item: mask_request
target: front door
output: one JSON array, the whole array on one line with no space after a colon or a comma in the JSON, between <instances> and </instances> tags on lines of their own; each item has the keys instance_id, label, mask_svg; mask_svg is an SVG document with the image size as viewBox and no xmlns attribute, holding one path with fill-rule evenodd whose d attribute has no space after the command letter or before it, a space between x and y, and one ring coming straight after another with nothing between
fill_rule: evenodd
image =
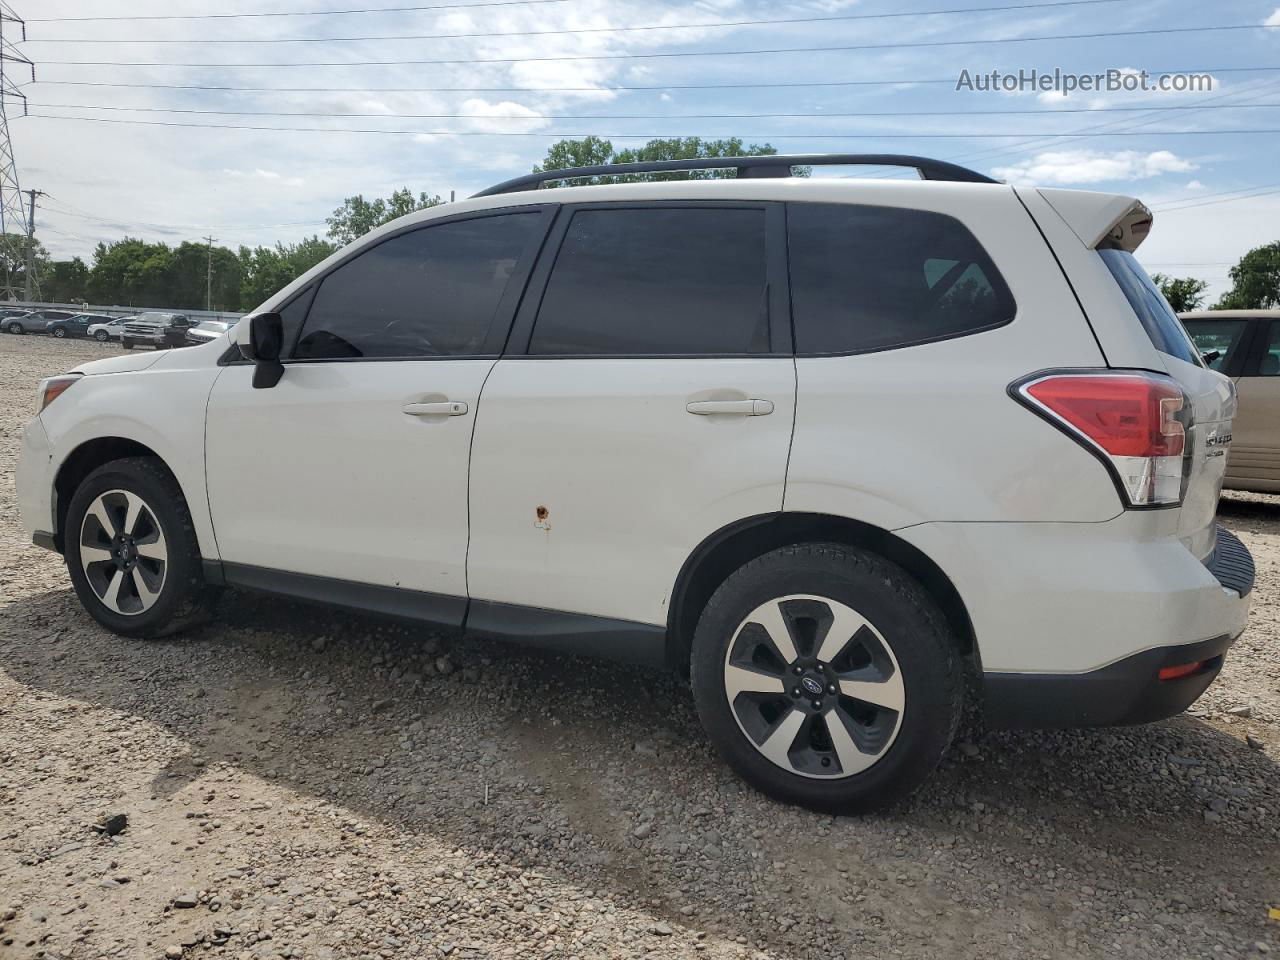
<instances>
[{"instance_id":1,"label":"front door","mask_svg":"<svg viewBox=\"0 0 1280 960\"><path fill-rule=\"evenodd\" d=\"M470 580L472 603L469 627L497 633L507 604L661 627L680 568L704 537L738 519L781 510L794 409L795 375L790 345L780 205L707 203L589 204L561 210L512 335L513 349L496 366L485 385L472 454ZM628 636L627 630L603 630L601 643Z\"/></svg>"},{"instance_id":2,"label":"front door","mask_svg":"<svg viewBox=\"0 0 1280 960\"><path fill-rule=\"evenodd\" d=\"M460 623L466 597L467 481L469 449L482 385L501 350L532 253L543 236L550 211L526 207L522 211L433 222L366 247L321 278L309 305L306 292L285 309L286 342L294 344L282 379L271 389L253 389L251 365L234 363L222 372L210 396L206 434L208 487L216 540L229 580L281 587L280 572L449 598L437 619ZM431 605L408 598L407 612L423 615ZM308 590L321 596L339 586L319 583ZM398 600L366 605L394 607ZM296 581L282 587L298 593Z\"/></svg>"}]
</instances>

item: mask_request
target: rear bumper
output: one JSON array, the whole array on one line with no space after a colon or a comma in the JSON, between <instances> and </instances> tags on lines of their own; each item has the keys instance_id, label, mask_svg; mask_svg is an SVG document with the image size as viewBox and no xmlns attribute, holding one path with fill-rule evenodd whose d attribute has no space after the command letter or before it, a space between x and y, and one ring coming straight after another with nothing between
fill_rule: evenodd
<instances>
[{"instance_id":1,"label":"rear bumper","mask_svg":"<svg viewBox=\"0 0 1280 960\"><path fill-rule=\"evenodd\" d=\"M1168 718L1184 711L1202 695L1221 670L1226 653L1234 638L1224 636L1192 644L1184 644L1147 650L1088 673L1063 675L1039 674L989 673L984 675L985 716L990 726L1007 729L1041 729L1140 724ZM1160 680L1160 670L1193 663L1201 664L1193 673L1173 679Z\"/></svg>"}]
</instances>

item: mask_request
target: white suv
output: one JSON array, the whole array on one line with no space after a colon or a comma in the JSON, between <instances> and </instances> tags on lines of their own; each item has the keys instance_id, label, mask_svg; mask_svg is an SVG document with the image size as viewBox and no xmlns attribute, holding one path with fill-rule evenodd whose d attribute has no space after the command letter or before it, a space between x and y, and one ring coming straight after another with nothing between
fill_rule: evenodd
<instances>
[{"instance_id":1,"label":"white suv","mask_svg":"<svg viewBox=\"0 0 1280 960\"><path fill-rule=\"evenodd\" d=\"M866 811L906 795L939 763L969 697L999 726L1108 725L1154 720L1184 710L1210 683L1246 622L1254 567L1246 549L1214 521L1236 396L1230 379L1208 369L1132 254L1152 224L1148 210L1130 197L1006 186L964 169L919 157L753 157L570 170L519 178L468 200L405 216L346 247L280 292L226 337L186 350L98 360L40 384L40 414L28 427L17 481L23 521L36 542L62 552L84 607L108 629L139 638L169 633L206 617L215 589L229 584L498 637L686 670L709 737L739 774L769 794L823 810ZM546 179L730 167L738 177L537 189ZM909 164L925 181L786 177L792 164Z\"/></svg>"}]
</instances>

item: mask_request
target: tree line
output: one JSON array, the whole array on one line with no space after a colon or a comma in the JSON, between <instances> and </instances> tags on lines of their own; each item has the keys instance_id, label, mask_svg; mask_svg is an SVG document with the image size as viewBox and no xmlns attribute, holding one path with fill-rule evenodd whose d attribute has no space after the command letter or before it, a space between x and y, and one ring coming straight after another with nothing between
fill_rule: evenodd
<instances>
[{"instance_id":1,"label":"tree line","mask_svg":"<svg viewBox=\"0 0 1280 960\"><path fill-rule=\"evenodd\" d=\"M172 245L129 237L97 245L88 264L80 257L54 262L37 240L34 257L42 301L201 309L207 304L207 271L212 270L212 308L230 312L247 312L341 247L381 225L406 214L443 203L441 196L404 189L384 198L348 197L327 219L326 238L314 235L293 243L278 242L273 246L209 246L197 240ZM535 173L581 166L645 161L777 154L771 144L746 144L739 138L708 140L695 137L651 140L642 147L616 150L608 139L591 136L560 141L551 146ZM1280 308L1280 241L1250 250L1229 273L1234 286L1214 304L1214 309ZM1207 282L1155 273L1153 279L1177 312L1204 307ZM0 260L14 283L21 287L26 255L26 238L9 235L0 238ZM734 174L726 169L636 176L646 180L726 177ZM576 185L617 180L614 176L584 180L554 181L550 185Z\"/></svg>"}]
</instances>

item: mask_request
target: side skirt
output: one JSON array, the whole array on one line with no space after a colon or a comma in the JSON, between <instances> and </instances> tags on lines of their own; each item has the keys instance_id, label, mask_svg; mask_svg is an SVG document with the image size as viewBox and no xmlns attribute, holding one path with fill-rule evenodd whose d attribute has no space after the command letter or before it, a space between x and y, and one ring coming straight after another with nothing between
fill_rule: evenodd
<instances>
[{"instance_id":1,"label":"side skirt","mask_svg":"<svg viewBox=\"0 0 1280 960\"><path fill-rule=\"evenodd\" d=\"M560 652L658 667L666 666L666 630L661 626L547 609L462 598L275 570L248 565L204 561L205 580L212 585L225 585L405 621L458 630L466 636L496 639Z\"/></svg>"}]
</instances>

